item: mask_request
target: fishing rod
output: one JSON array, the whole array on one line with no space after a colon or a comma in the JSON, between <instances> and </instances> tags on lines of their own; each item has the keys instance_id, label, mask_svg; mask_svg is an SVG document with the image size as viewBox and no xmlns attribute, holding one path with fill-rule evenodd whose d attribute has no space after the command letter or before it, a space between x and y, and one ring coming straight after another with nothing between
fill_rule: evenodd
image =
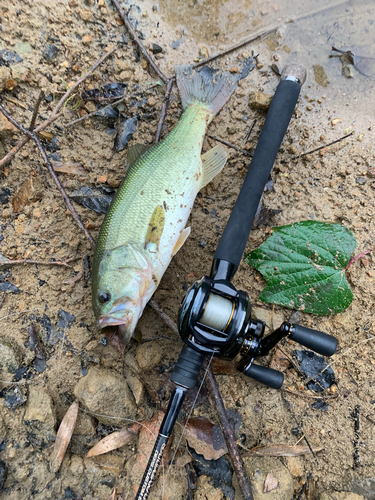
<instances>
[{"instance_id":1,"label":"fishing rod","mask_svg":"<svg viewBox=\"0 0 375 500\"><path fill-rule=\"evenodd\" d=\"M328 356L332 355L338 346L336 338L325 333L298 325L285 322L272 333L264 337L265 323L251 318L251 306L247 292L236 289L231 282L240 264L262 194L296 105L301 88L306 79L306 70L301 66L292 63L283 69L280 82L273 98L256 148L243 185L215 253L211 269L210 276L204 276L190 287L180 307L178 317L178 327L180 335L185 344L173 371L171 378L175 385L150 458L136 496L136 500L146 500L153 480L182 405L186 390L195 387L205 356L217 356L232 360L238 355L242 357L236 367L239 371L271 388L280 389L285 378L281 372L252 362L256 357L265 356L282 338L287 337L320 354Z\"/></svg>"}]
</instances>

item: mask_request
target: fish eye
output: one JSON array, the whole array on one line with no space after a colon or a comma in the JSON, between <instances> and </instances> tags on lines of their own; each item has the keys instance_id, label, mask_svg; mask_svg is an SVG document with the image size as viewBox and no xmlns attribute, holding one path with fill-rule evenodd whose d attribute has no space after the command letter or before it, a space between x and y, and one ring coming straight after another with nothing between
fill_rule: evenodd
<instances>
[{"instance_id":1,"label":"fish eye","mask_svg":"<svg viewBox=\"0 0 375 500\"><path fill-rule=\"evenodd\" d=\"M99 302L102 304L104 304L110 301L111 297L111 295L109 293L105 292L100 292L98 296Z\"/></svg>"}]
</instances>

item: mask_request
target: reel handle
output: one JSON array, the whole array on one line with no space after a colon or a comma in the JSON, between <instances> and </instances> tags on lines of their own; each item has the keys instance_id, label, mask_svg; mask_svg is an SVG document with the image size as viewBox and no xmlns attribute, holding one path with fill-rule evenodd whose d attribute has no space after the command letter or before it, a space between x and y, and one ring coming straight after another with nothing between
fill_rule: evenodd
<instances>
[{"instance_id":1,"label":"reel handle","mask_svg":"<svg viewBox=\"0 0 375 500\"><path fill-rule=\"evenodd\" d=\"M262 194L281 144L294 111L301 88L306 79L306 71L303 67L293 64L285 67L282 73L282 78L277 88L273 98L256 148L243 185L215 253L214 260L225 261L233 265L232 278L240 263L251 229Z\"/></svg>"},{"instance_id":2,"label":"reel handle","mask_svg":"<svg viewBox=\"0 0 375 500\"><path fill-rule=\"evenodd\" d=\"M338 343L336 338L323 332L305 327L297 324L292 325L292 331L288 338L324 356L330 356L334 354L337 348L337 343Z\"/></svg>"},{"instance_id":3,"label":"reel handle","mask_svg":"<svg viewBox=\"0 0 375 500\"><path fill-rule=\"evenodd\" d=\"M283 384L284 379L284 375L280 372L271 368L251 363L247 366L242 367L241 362L240 363L238 369L244 373L247 376L271 388L276 389L280 389Z\"/></svg>"}]
</instances>

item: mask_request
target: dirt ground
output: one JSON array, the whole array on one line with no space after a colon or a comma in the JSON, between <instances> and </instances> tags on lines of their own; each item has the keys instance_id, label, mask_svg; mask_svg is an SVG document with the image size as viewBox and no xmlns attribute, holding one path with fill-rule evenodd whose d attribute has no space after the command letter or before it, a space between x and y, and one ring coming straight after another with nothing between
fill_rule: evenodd
<instances>
[{"instance_id":1,"label":"dirt ground","mask_svg":"<svg viewBox=\"0 0 375 500\"><path fill-rule=\"evenodd\" d=\"M10 259L63 260L76 256L71 268L30 264L0 268L0 284L8 282L18 288L0 294L0 478L7 476L0 492L0 499L57 498L109 499L114 487L127 499L131 499L141 452L138 438L118 450L94 459L84 457L90 448L113 430L130 426L128 418L138 421L150 420L156 413L155 393L165 410L171 387L169 376L183 344L148 306L138 325L145 339L155 339L132 349L125 357L114 347L103 343L92 312L89 265L94 250L76 224L44 167L36 147L29 142L0 172L0 254ZM296 60L305 64L309 75L273 170L273 189L265 193L264 206L283 211L251 233L246 251L256 248L272 233L272 227L310 219L344 224L356 235L358 255L373 247L375 182L373 137L374 81L352 69L354 78L344 78L340 59L328 59L332 43L349 49L356 36L373 44L374 6L369 2L351 3L292 24L288 4L219 1L183 4L174 0L146 1L134 4L130 13L148 49L156 42L164 50L155 57L166 75L172 75L174 66L217 52L276 22L280 31L219 60L218 66L229 69L239 65L244 52L259 52L258 64L210 126L208 133L250 151L254 150L266 113L248 106L250 90L273 94L280 79L270 67ZM263 387L242 375L219 371L217 377L226 407L237 411L241 418L241 441L244 452L259 445L304 443L302 430L312 447L322 448L315 456L244 458L256 492L255 499L375 500L375 429L374 256L370 253L355 262L346 273L355 297L347 311L327 318L300 313L299 323L337 336L340 346L330 361L338 383L319 395L307 389L303 379L290 364L284 365L286 403L281 392ZM82 87L79 101L76 97L66 104L63 117L48 129L47 153L53 163L82 165L75 174L57 173L68 194L82 186L118 187L126 172L126 149L115 153L107 122L92 118L69 128L65 124L96 109L87 92L113 82L126 83L125 115L138 118L137 129L130 142L153 143L165 91L138 53L113 7L102 0L42 0L13 2L0 0L0 49L16 51L23 60L1 68L1 102L18 121L28 127L34 105L41 89L45 92L38 121L49 116L54 105L69 85L83 75L109 46L119 45L116 51ZM247 171L249 158L229 148L230 159L222 173L198 195L190 219L191 235L166 272L155 295L156 303L174 320L187 287L210 270L213 254ZM72 441L58 474L50 471L49 463L57 428L75 396L83 400L81 385L85 377L92 377L89 389L96 403L82 404ZM290 310L261 303L257 298L266 284L257 271L242 262L233 283L249 294L256 315L274 329L290 317ZM166 480L165 498L173 500L189 498L186 469L174 464ZM192 494L197 499L235 498L220 489L205 474L195 475L196 487ZM35 182L36 198L14 213L12 200L29 177ZM0 157L7 153L21 136L0 116ZM96 238L104 216L74 204L89 232ZM182 111L177 90L173 91L163 135L176 123ZM204 390L192 414L218 421ZM29 329L33 322L36 326L47 367L42 366L30 344ZM279 479L279 488L263 494L264 478L271 472ZM293 158L337 139L352 131L349 138L299 159ZM309 11L307 2L300 2L294 15L301 19ZM161 498L161 475L150 497ZM319 396L328 406L323 410L311 407ZM291 357L298 346L288 343L283 348ZM310 473L309 487L301 497L297 496ZM203 152L216 145L214 140L206 138ZM10 90L3 86L7 78L18 84ZM257 120L247 143L243 141L253 121ZM187 453L184 439L176 456ZM323 9L325 2L316 2L313 9ZM241 498L234 478L235 497Z\"/></svg>"}]
</instances>

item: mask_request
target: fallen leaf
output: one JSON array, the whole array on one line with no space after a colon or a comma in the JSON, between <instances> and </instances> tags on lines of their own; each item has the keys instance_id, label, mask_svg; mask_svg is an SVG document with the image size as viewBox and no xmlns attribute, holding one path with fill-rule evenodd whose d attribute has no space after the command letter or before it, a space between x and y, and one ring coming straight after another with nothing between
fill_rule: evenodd
<instances>
[{"instance_id":1,"label":"fallen leaf","mask_svg":"<svg viewBox=\"0 0 375 500\"><path fill-rule=\"evenodd\" d=\"M48 142L52 142L54 135L52 133L48 132L47 132L43 130L39 132L40 137Z\"/></svg>"},{"instance_id":2,"label":"fallen leaf","mask_svg":"<svg viewBox=\"0 0 375 500\"><path fill-rule=\"evenodd\" d=\"M275 476L271 473L268 474L265 480L263 493L267 493L274 490L278 488L279 482Z\"/></svg>"},{"instance_id":3,"label":"fallen leaf","mask_svg":"<svg viewBox=\"0 0 375 500\"><path fill-rule=\"evenodd\" d=\"M73 191L70 195L71 199L89 209L94 211L98 213L106 213L108 209L114 195L114 190L111 188L103 186L98 186L93 188L89 187L82 186L79 190Z\"/></svg>"},{"instance_id":4,"label":"fallen leaf","mask_svg":"<svg viewBox=\"0 0 375 500\"><path fill-rule=\"evenodd\" d=\"M253 448L248 452L243 455L244 456L282 456L293 456L293 457L312 453L307 445L296 445L276 444L272 444L268 446L261 446ZM322 447L312 447L313 452L316 453L322 450Z\"/></svg>"},{"instance_id":5,"label":"fallen leaf","mask_svg":"<svg viewBox=\"0 0 375 500\"><path fill-rule=\"evenodd\" d=\"M74 283L78 281L82 278L83 274L83 270L82 270L78 272L76 276L73 277L63 281L63 284L70 284Z\"/></svg>"},{"instance_id":6,"label":"fallen leaf","mask_svg":"<svg viewBox=\"0 0 375 500\"><path fill-rule=\"evenodd\" d=\"M20 189L16 195L12 198L13 211L16 213L20 213L29 202L34 202L40 200L43 196L44 188L34 177L30 176L22 185Z\"/></svg>"},{"instance_id":7,"label":"fallen leaf","mask_svg":"<svg viewBox=\"0 0 375 500\"><path fill-rule=\"evenodd\" d=\"M91 457L104 454L123 446L131 440L135 435L135 433L128 430L123 430L114 432L104 438L100 441L91 449L89 451L86 456Z\"/></svg>"},{"instance_id":8,"label":"fallen leaf","mask_svg":"<svg viewBox=\"0 0 375 500\"><path fill-rule=\"evenodd\" d=\"M205 417L196 417L189 420L185 428L185 436L190 446L199 454L203 455L206 460L216 460L228 452L221 429L212 423Z\"/></svg>"},{"instance_id":9,"label":"fallen leaf","mask_svg":"<svg viewBox=\"0 0 375 500\"><path fill-rule=\"evenodd\" d=\"M53 168L55 171L72 175L84 175L88 172L84 169L81 163L64 163L58 162L60 163L54 163Z\"/></svg>"},{"instance_id":10,"label":"fallen leaf","mask_svg":"<svg viewBox=\"0 0 375 500\"><path fill-rule=\"evenodd\" d=\"M122 122L118 124L117 133L115 137L114 146L114 151L118 152L122 151L126 147L128 143L131 139L137 128L137 118L135 117L133 118L129 118Z\"/></svg>"},{"instance_id":11,"label":"fallen leaf","mask_svg":"<svg viewBox=\"0 0 375 500\"><path fill-rule=\"evenodd\" d=\"M57 472L60 467L71 439L75 426L78 413L79 406L78 401L74 401L66 413L61 423L58 431L56 437L56 439L50 462L50 467L52 472Z\"/></svg>"}]
</instances>

